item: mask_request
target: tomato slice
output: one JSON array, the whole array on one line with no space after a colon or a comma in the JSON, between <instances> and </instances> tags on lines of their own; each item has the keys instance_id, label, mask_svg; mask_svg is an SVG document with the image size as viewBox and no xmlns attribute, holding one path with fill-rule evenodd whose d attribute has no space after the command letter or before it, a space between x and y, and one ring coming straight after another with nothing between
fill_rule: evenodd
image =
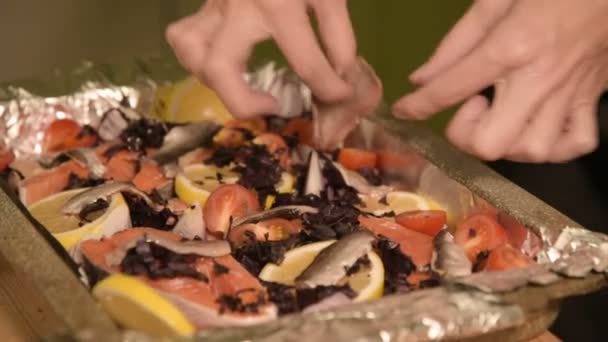
<instances>
[{"instance_id":1,"label":"tomato slice","mask_svg":"<svg viewBox=\"0 0 608 342\"><path fill-rule=\"evenodd\" d=\"M253 224L247 224L231 229L228 236L228 240L235 243L241 243L249 240L252 233L254 235L256 240L263 241L274 241L286 239L292 234L299 232L303 226L295 222L280 218L276 218L263 221Z\"/></svg>"},{"instance_id":2,"label":"tomato slice","mask_svg":"<svg viewBox=\"0 0 608 342\"><path fill-rule=\"evenodd\" d=\"M234 119L229 121L224 124L224 127L229 128L239 128L246 129L252 132L253 134L258 135L263 133L267 131L267 123L263 118L259 117L247 119Z\"/></svg>"},{"instance_id":3,"label":"tomato slice","mask_svg":"<svg viewBox=\"0 0 608 342\"><path fill-rule=\"evenodd\" d=\"M14 154L11 149L4 145L4 144L0 143L0 171L2 171L8 167L14 160L15 158Z\"/></svg>"},{"instance_id":4,"label":"tomato slice","mask_svg":"<svg viewBox=\"0 0 608 342\"><path fill-rule=\"evenodd\" d=\"M377 156L375 152L352 148L345 148L340 150L338 157L338 162L343 166L348 169L353 170L357 170L365 168L372 168L376 167L377 161Z\"/></svg>"},{"instance_id":5,"label":"tomato slice","mask_svg":"<svg viewBox=\"0 0 608 342\"><path fill-rule=\"evenodd\" d=\"M279 159L280 163L283 168L287 168L289 161L289 150L288 146L285 141L282 137L276 134L272 133L264 133L253 140L253 144L265 145L270 153L275 155Z\"/></svg>"},{"instance_id":6,"label":"tomato slice","mask_svg":"<svg viewBox=\"0 0 608 342\"><path fill-rule=\"evenodd\" d=\"M433 239L431 236L403 227L390 218L381 218L369 217L361 215L358 222L365 228L371 231L376 235L385 237L394 242L398 243L402 253L410 257L417 267L421 268L429 264L431 260L433 249Z\"/></svg>"},{"instance_id":7,"label":"tomato slice","mask_svg":"<svg viewBox=\"0 0 608 342\"><path fill-rule=\"evenodd\" d=\"M483 214L476 214L471 216L459 224L454 234L454 241L463 246L470 260L474 262L478 254L484 251L490 251L506 243L508 238L505 229L491 216Z\"/></svg>"},{"instance_id":8,"label":"tomato slice","mask_svg":"<svg viewBox=\"0 0 608 342\"><path fill-rule=\"evenodd\" d=\"M529 266L533 261L519 250L507 244L504 245L500 246L491 251L486 261L486 265L484 270L491 271L500 271Z\"/></svg>"},{"instance_id":9,"label":"tomato slice","mask_svg":"<svg viewBox=\"0 0 608 342\"><path fill-rule=\"evenodd\" d=\"M45 152L56 152L69 149L91 146L96 143L97 138L93 133L85 132L78 123L70 119L60 119L52 122L45 130L43 142L43 148Z\"/></svg>"},{"instance_id":10,"label":"tomato slice","mask_svg":"<svg viewBox=\"0 0 608 342\"><path fill-rule=\"evenodd\" d=\"M240 185L236 184L222 185L210 194L203 208L203 214L206 225L209 232L217 236L225 237L233 220L253 214L260 211L260 207L255 193Z\"/></svg>"},{"instance_id":11,"label":"tomato slice","mask_svg":"<svg viewBox=\"0 0 608 342\"><path fill-rule=\"evenodd\" d=\"M437 210L422 210L420 211L415 211L405 212L395 217L396 222L405 227L434 237L447 223L447 215L445 211Z\"/></svg>"},{"instance_id":12,"label":"tomato slice","mask_svg":"<svg viewBox=\"0 0 608 342\"><path fill-rule=\"evenodd\" d=\"M308 119L302 118L297 118L288 122L284 128L282 133L287 136L297 136L299 142L306 145L313 146L313 128L312 121Z\"/></svg>"}]
</instances>

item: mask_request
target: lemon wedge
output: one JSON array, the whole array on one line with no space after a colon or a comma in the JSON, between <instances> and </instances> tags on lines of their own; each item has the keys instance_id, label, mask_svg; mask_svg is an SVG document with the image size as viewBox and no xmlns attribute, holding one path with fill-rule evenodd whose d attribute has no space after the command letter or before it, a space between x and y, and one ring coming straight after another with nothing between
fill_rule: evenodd
<instances>
[{"instance_id":1,"label":"lemon wedge","mask_svg":"<svg viewBox=\"0 0 608 342\"><path fill-rule=\"evenodd\" d=\"M176 195L188 205L192 205L198 201L203 206L212 191L213 191L223 184L235 184L239 179L237 174L233 172L228 168L220 168L213 165L199 164L187 166L181 173L176 176L174 186Z\"/></svg>"},{"instance_id":2,"label":"lemon wedge","mask_svg":"<svg viewBox=\"0 0 608 342\"><path fill-rule=\"evenodd\" d=\"M221 100L213 90L201 83L193 77L189 77L171 86L161 87L157 90L156 97L156 102L153 107L157 116L166 121L180 123L208 121L214 121L222 124L233 118Z\"/></svg>"},{"instance_id":3,"label":"lemon wedge","mask_svg":"<svg viewBox=\"0 0 608 342\"><path fill-rule=\"evenodd\" d=\"M328 240L314 243L295 248L285 253L283 262L279 265L270 263L265 266L260 273L259 278L265 281L278 283L293 286L297 277L312 263L317 255L323 250L335 242L335 240ZM354 300L358 302L370 300L378 298L383 295L384 281L384 269L383 264L379 256L374 251L367 254L370 261L369 265L364 266L356 273L345 278L345 283L348 283L357 294Z\"/></svg>"},{"instance_id":4,"label":"lemon wedge","mask_svg":"<svg viewBox=\"0 0 608 342\"><path fill-rule=\"evenodd\" d=\"M88 218L91 221L82 226L80 217L72 215L65 215L60 211L63 206L70 198L87 189L78 189L58 193L41 200L31 205L28 209L34 218L48 230L61 243L64 248L68 250L84 238L97 238L103 233L111 234L131 227L131 223L129 209L123 196L119 193L113 195L107 208L90 214Z\"/></svg>"},{"instance_id":5,"label":"lemon wedge","mask_svg":"<svg viewBox=\"0 0 608 342\"><path fill-rule=\"evenodd\" d=\"M360 210L378 215L382 215L392 211L397 215L403 212L421 210L430 210L432 207L431 202L421 196L411 192L401 191L394 191L387 194L385 198L380 199L375 197L362 195L361 198L364 205L360 207Z\"/></svg>"},{"instance_id":6,"label":"lemon wedge","mask_svg":"<svg viewBox=\"0 0 608 342\"><path fill-rule=\"evenodd\" d=\"M126 328L135 330L158 337L191 336L196 330L180 310L176 308L173 304L137 278L121 274L115 274L104 279L94 287L92 293L107 313L118 323Z\"/></svg>"},{"instance_id":7,"label":"lemon wedge","mask_svg":"<svg viewBox=\"0 0 608 342\"><path fill-rule=\"evenodd\" d=\"M289 173L287 172L283 172L280 181L276 184L275 188L278 193L281 194L287 194L292 192L294 188L295 182L295 177Z\"/></svg>"}]
</instances>

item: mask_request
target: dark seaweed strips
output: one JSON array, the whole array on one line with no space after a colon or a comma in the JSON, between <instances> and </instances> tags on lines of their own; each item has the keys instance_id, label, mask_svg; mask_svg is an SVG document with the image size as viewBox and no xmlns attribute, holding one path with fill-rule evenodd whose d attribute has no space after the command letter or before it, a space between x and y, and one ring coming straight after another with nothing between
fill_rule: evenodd
<instances>
[{"instance_id":1,"label":"dark seaweed strips","mask_svg":"<svg viewBox=\"0 0 608 342\"><path fill-rule=\"evenodd\" d=\"M144 275L154 280L163 278L188 277L205 282L209 281L207 275L203 274L192 267L192 263L196 260L197 256L187 255L182 255L169 250L152 242L148 242L144 240L140 240L136 242L136 247L129 250L120 264L121 271L130 275Z\"/></svg>"},{"instance_id":2,"label":"dark seaweed strips","mask_svg":"<svg viewBox=\"0 0 608 342\"><path fill-rule=\"evenodd\" d=\"M89 187L94 187L100 185L104 183L104 179L81 178L77 175L70 172L67 185L64 189L64 191L69 190L82 188Z\"/></svg>"},{"instance_id":3,"label":"dark seaweed strips","mask_svg":"<svg viewBox=\"0 0 608 342\"><path fill-rule=\"evenodd\" d=\"M299 234L295 234L285 240L273 241L261 241L255 240L255 236L250 236L250 239L241 245L233 248L233 256L238 261L253 275L257 277L264 266L268 263L280 264L283 261L285 253L289 250L300 245L302 241Z\"/></svg>"},{"instance_id":4,"label":"dark seaweed strips","mask_svg":"<svg viewBox=\"0 0 608 342\"><path fill-rule=\"evenodd\" d=\"M234 312L247 313L259 313L259 305L264 305L267 301L264 292L258 292L256 301L249 303L243 303L242 299L239 294L250 291L254 292L258 290L252 289L246 289L241 291L235 295L222 295L217 299L217 303L221 305L220 306L219 313L222 314L226 311Z\"/></svg>"},{"instance_id":5,"label":"dark seaweed strips","mask_svg":"<svg viewBox=\"0 0 608 342\"><path fill-rule=\"evenodd\" d=\"M127 146L130 151L144 152L146 148L158 148L162 145L164 138L168 131L166 126L161 122L148 119L141 119L130 122L126 129L121 133L120 137Z\"/></svg>"},{"instance_id":6,"label":"dark seaweed strips","mask_svg":"<svg viewBox=\"0 0 608 342\"><path fill-rule=\"evenodd\" d=\"M127 193L122 193L125 199L129 208L132 225L135 227L145 227L154 228L167 231L172 229L178 219L168 208L164 208L160 211L157 211L149 206L140 198L135 195Z\"/></svg>"},{"instance_id":7,"label":"dark seaweed strips","mask_svg":"<svg viewBox=\"0 0 608 342\"><path fill-rule=\"evenodd\" d=\"M242 165L237 166L232 170L240 174L239 183L245 187L257 190L272 187L280 181L283 170L281 167L277 158L267 150L266 146L253 144L252 145L241 147L238 155L242 161Z\"/></svg>"},{"instance_id":8,"label":"dark seaweed strips","mask_svg":"<svg viewBox=\"0 0 608 342\"><path fill-rule=\"evenodd\" d=\"M375 247L383 263L385 271L385 284L384 293L387 294L397 293L410 291L409 285L406 281L406 277L416 270L416 267L410 257L402 253L398 244L384 237L380 237L376 242Z\"/></svg>"},{"instance_id":9,"label":"dark seaweed strips","mask_svg":"<svg viewBox=\"0 0 608 342\"><path fill-rule=\"evenodd\" d=\"M307 307L333 295L340 292L353 299L357 294L347 285L341 286L321 286L309 289L297 289L294 287L271 282L262 282L266 288L268 293L268 299L277 306L279 315L283 315L301 311Z\"/></svg>"},{"instance_id":10,"label":"dark seaweed strips","mask_svg":"<svg viewBox=\"0 0 608 342\"><path fill-rule=\"evenodd\" d=\"M366 179L369 183L370 184L374 186L378 186L382 185L382 179L381 174L379 170L375 168L362 168L357 170L358 173Z\"/></svg>"},{"instance_id":11,"label":"dark seaweed strips","mask_svg":"<svg viewBox=\"0 0 608 342\"><path fill-rule=\"evenodd\" d=\"M304 230L303 233L307 236L309 241L319 241L333 239L338 239L347 234L360 230L358 218L359 212L356 208L347 206L340 206L333 204L328 204L320 208L319 212L315 214L309 213L303 215Z\"/></svg>"}]
</instances>

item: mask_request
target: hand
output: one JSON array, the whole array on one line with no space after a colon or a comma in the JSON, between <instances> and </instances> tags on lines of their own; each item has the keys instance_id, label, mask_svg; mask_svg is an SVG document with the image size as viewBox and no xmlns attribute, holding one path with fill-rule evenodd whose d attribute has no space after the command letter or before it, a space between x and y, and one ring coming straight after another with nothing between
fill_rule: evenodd
<instances>
[{"instance_id":1,"label":"hand","mask_svg":"<svg viewBox=\"0 0 608 342\"><path fill-rule=\"evenodd\" d=\"M246 71L246 63L255 44L270 38L274 39L293 69L311 89L316 98L327 102L340 101L352 95L353 88L338 76L340 72L356 62L356 43L349 16L346 0L207 0L198 13L185 18L169 26L166 33L168 42L172 46L179 61L191 72L216 91L233 115L243 118L265 113L273 113L276 109L276 102L270 95L255 92L249 88L243 76ZM328 52L328 58L323 52L315 36L307 12L309 8L313 10L319 24L321 38Z\"/></svg>"},{"instance_id":2,"label":"hand","mask_svg":"<svg viewBox=\"0 0 608 342\"><path fill-rule=\"evenodd\" d=\"M466 100L449 124L447 132L448 138L461 149L488 160L503 158L519 161L542 162L564 162L594 150L598 144L597 103L608 78L608 2L604 0L476 0L465 15L444 39L430 60L410 76L411 80L421 86L417 91L399 100L394 107L395 115L406 118L424 119L439 111ZM492 104L478 94L485 88L495 85L495 96Z\"/></svg>"}]
</instances>

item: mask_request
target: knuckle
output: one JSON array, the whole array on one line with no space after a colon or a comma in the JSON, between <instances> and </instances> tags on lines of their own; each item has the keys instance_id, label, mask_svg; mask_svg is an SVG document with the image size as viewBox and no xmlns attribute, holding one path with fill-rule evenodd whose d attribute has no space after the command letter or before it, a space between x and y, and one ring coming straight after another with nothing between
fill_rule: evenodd
<instances>
[{"instance_id":1,"label":"knuckle","mask_svg":"<svg viewBox=\"0 0 608 342\"><path fill-rule=\"evenodd\" d=\"M483 160L488 161L495 161L502 157L502 151L498 148L490 144L485 143L483 140L477 140L472 142L471 147L472 152L478 157Z\"/></svg>"},{"instance_id":2,"label":"knuckle","mask_svg":"<svg viewBox=\"0 0 608 342\"><path fill-rule=\"evenodd\" d=\"M179 22L177 22L169 24L165 31L165 37L169 44L172 46L176 45L183 32L183 30Z\"/></svg>"},{"instance_id":3,"label":"knuckle","mask_svg":"<svg viewBox=\"0 0 608 342\"><path fill-rule=\"evenodd\" d=\"M597 148L599 144L599 140L597 135L579 135L572 138L571 142L573 150L574 150L579 154L587 154L593 152Z\"/></svg>"},{"instance_id":4,"label":"knuckle","mask_svg":"<svg viewBox=\"0 0 608 342\"><path fill-rule=\"evenodd\" d=\"M547 161L549 156L550 150L549 146L541 142L533 142L527 145L524 155L527 161L535 163L542 163Z\"/></svg>"},{"instance_id":5,"label":"knuckle","mask_svg":"<svg viewBox=\"0 0 608 342\"><path fill-rule=\"evenodd\" d=\"M509 32L492 44L488 50L489 57L494 62L503 64L508 67L516 67L531 62L543 49L543 45L541 35L536 34L531 30L523 27L519 28L512 27Z\"/></svg>"}]
</instances>

